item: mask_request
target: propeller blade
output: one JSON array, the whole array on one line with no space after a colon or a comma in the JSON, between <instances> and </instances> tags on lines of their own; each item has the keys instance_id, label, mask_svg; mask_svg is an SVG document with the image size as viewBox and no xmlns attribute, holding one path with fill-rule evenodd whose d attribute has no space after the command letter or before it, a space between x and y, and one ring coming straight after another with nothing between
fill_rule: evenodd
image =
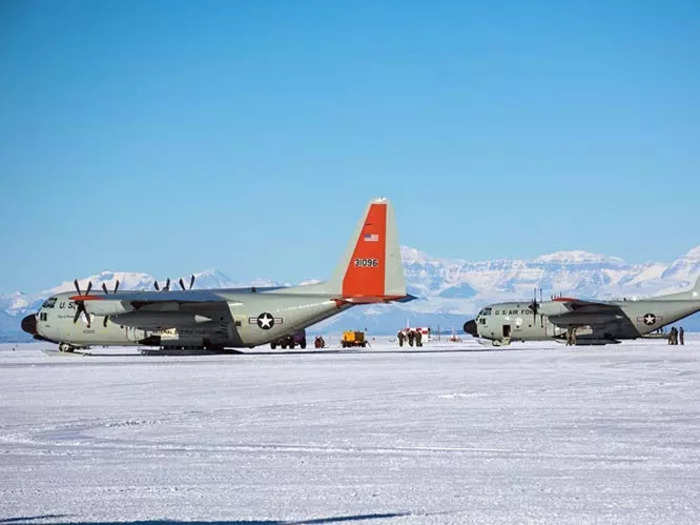
<instances>
[{"instance_id":1,"label":"propeller blade","mask_svg":"<svg viewBox=\"0 0 700 525\"><path fill-rule=\"evenodd\" d=\"M167 278L166 280L166 284L164 288L164 290L165 290L169 291L170 287L170 278Z\"/></svg>"},{"instance_id":2,"label":"propeller blade","mask_svg":"<svg viewBox=\"0 0 700 525\"><path fill-rule=\"evenodd\" d=\"M77 279L74 280L74 285L76 289L78 295L82 295L81 293Z\"/></svg>"},{"instance_id":3,"label":"propeller blade","mask_svg":"<svg viewBox=\"0 0 700 525\"><path fill-rule=\"evenodd\" d=\"M114 292L112 292L116 294L120 283L119 280L116 280L115 286L114 288Z\"/></svg>"},{"instance_id":4,"label":"propeller blade","mask_svg":"<svg viewBox=\"0 0 700 525\"><path fill-rule=\"evenodd\" d=\"M179 279L179 284L183 291L186 290L184 283L182 278Z\"/></svg>"},{"instance_id":5,"label":"propeller blade","mask_svg":"<svg viewBox=\"0 0 700 525\"><path fill-rule=\"evenodd\" d=\"M90 326L90 317L88 313L85 308L83 301L77 301L76 303L77 305L76 312L73 319L73 323L76 324L81 314L85 314L84 315L87 322L88 329Z\"/></svg>"},{"instance_id":6,"label":"propeller blade","mask_svg":"<svg viewBox=\"0 0 700 525\"><path fill-rule=\"evenodd\" d=\"M537 295L537 290L535 287L533 294L533 302L532 306L533 314L533 325L536 324L537 314L538 310Z\"/></svg>"},{"instance_id":7,"label":"propeller blade","mask_svg":"<svg viewBox=\"0 0 700 525\"><path fill-rule=\"evenodd\" d=\"M154 281L154 286L156 290L156 291L160 291L160 288L157 281Z\"/></svg>"},{"instance_id":8,"label":"propeller blade","mask_svg":"<svg viewBox=\"0 0 700 525\"><path fill-rule=\"evenodd\" d=\"M108 293L108 291L106 286L104 282L102 284L102 288L106 296Z\"/></svg>"},{"instance_id":9,"label":"propeller blade","mask_svg":"<svg viewBox=\"0 0 700 525\"><path fill-rule=\"evenodd\" d=\"M90 294L89 293L92 287L92 285L91 281L89 281L88 286L85 293L86 296Z\"/></svg>"},{"instance_id":10,"label":"propeller blade","mask_svg":"<svg viewBox=\"0 0 700 525\"><path fill-rule=\"evenodd\" d=\"M192 289L195 281L195 276L194 273L191 277L189 287L189 289Z\"/></svg>"},{"instance_id":11,"label":"propeller blade","mask_svg":"<svg viewBox=\"0 0 700 525\"><path fill-rule=\"evenodd\" d=\"M109 320L109 316L104 316L103 323L103 327L105 327L106 328L108 320Z\"/></svg>"}]
</instances>

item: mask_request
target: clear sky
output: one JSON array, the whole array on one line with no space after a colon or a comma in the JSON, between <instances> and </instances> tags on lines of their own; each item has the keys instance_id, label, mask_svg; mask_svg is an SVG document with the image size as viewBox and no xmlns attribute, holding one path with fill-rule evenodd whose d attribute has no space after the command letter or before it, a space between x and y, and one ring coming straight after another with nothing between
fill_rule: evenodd
<instances>
[{"instance_id":1,"label":"clear sky","mask_svg":"<svg viewBox=\"0 0 700 525\"><path fill-rule=\"evenodd\" d=\"M623 257L630 262L670 261L700 243L700 2L684 2L406 2L136 2L0 1L0 291L34 291L105 269L149 272L165 278L214 267L241 281L261 276L290 282L330 275L367 200L388 195L396 206L401 242L435 255L471 259L526 258L561 249L581 249Z\"/></svg>"}]
</instances>

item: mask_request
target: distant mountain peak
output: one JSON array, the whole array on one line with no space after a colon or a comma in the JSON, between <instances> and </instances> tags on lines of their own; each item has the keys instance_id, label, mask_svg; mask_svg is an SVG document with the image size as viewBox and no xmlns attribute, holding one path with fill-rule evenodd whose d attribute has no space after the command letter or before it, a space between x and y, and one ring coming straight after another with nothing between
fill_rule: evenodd
<instances>
[{"instance_id":1,"label":"distant mountain peak","mask_svg":"<svg viewBox=\"0 0 700 525\"><path fill-rule=\"evenodd\" d=\"M404 264L423 264L429 261L434 259L424 252L412 247L404 246L400 247L401 258Z\"/></svg>"},{"instance_id":2,"label":"distant mountain peak","mask_svg":"<svg viewBox=\"0 0 700 525\"><path fill-rule=\"evenodd\" d=\"M566 250L549 253L535 258L533 262L542 263L580 264L604 263L620 265L626 263L622 258L607 256L582 250Z\"/></svg>"},{"instance_id":3,"label":"distant mountain peak","mask_svg":"<svg viewBox=\"0 0 700 525\"><path fill-rule=\"evenodd\" d=\"M684 257L689 259L700 260L700 245L688 251Z\"/></svg>"},{"instance_id":4,"label":"distant mountain peak","mask_svg":"<svg viewBox=\"0 0 700 525\"><path fill-rule=\"evenodd\" d=\"M109 288L113 288L118 279L120 283L120 289L142 289L151 285L154 279L150 274L139 272L129 272L104 270L96 274L77 279L82 291L87 287L90 281L94 289L100 288L103 283ZM72 280L63 282L57 286L43 291L39 293L44 298L57 293L76 290Z\"/></svg>"},{"instance_id":5,"label":"distant mountain peak","mask_svg":"<svg viewBox=\"0 0 700 525\"><path fill-rule=\"evenodd\" d=\"M222 275L226 276L220 271L215 268L210 268L197 272L194 273L195 277L201 276Z\"/></svg>"}]
</instances>

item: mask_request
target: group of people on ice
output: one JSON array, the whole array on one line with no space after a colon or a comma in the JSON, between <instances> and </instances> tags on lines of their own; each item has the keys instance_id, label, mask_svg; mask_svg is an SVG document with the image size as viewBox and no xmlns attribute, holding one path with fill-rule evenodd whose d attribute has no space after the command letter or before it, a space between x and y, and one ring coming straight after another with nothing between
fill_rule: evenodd
<instances>
[{"instance_id":1,"label":"group of people on ice","mask_svg":"<svg viewBox=\"0 0 700 525\"><path fill-rule=\"evenodd\" d=\"M401 330L397 333L397 337L400 347L403 347L405 341L410 347L414 346L414 342L416 347L421 347L423 346L422 342L423 336L422 330L419 328L408 328Z\"/></svg>"},{"instance_id":2,"label":"group of people on ice","mask_svg":"<svg viewBox=\"0 0 700 525\"><path fill-rule=\"evenodd\" d=\"M684 330L682 326L677 330L675 326L671 328L668 337L668 345L684 345Z\"/></svg>"}]
</instances>

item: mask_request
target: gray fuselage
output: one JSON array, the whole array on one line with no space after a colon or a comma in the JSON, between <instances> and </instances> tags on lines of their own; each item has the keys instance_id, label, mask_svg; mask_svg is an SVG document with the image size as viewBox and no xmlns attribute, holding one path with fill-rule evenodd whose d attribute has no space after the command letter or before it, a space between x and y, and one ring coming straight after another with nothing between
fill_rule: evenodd
<instances>
[{"instance_id":1,"label":"gray fuselage","mask_svg":"<svg viewBox=\"0 0 700 525\"><path fill-rule=\"evenodd\" d=\"M68 292L53 296L44 302L36 316L36 332L41 338L77 347L95 345L132 345L151 344L159 346L232 347L251 347L267 343L297 330L305 328L350 307L350 304L337 302L328 295L285 293L284 289L268 292L247 292L220 290L207 291L220 297L221 301L208 305L204 310L201 304L196 304L196 313L189 311L187 304L153 304L132 312L108 316L105 324L104 316L91 315L90 326L82 315L74 324L76 303L69 298L75 293ZM258 317L269 313L270 322L266 317L264 323L258 322ZM143 292L145 296L158 292Z\"/></svg>"},{"instance_id":2,"label":"gray fuselage","mask_svg":"<svg viewBox=\"0 0 700 525\"><path fill-rule=\"evenodd\" d=\"M600 342L614 342L618 339L634 339L651 333L700 310L700 301L684 300L650 300L605 301L606 305L619 307L619 312L612 316L571 314L563 310L559 311L555 301L542 303L537 314L533 314L529 303L500 303L491 305L481 310L475 319L478 337L498 342L515 341L537 341L565 339L567 328L572 327L576 328L578 341L585 344L586 340Z\"/></svg>"}]
</instances>

